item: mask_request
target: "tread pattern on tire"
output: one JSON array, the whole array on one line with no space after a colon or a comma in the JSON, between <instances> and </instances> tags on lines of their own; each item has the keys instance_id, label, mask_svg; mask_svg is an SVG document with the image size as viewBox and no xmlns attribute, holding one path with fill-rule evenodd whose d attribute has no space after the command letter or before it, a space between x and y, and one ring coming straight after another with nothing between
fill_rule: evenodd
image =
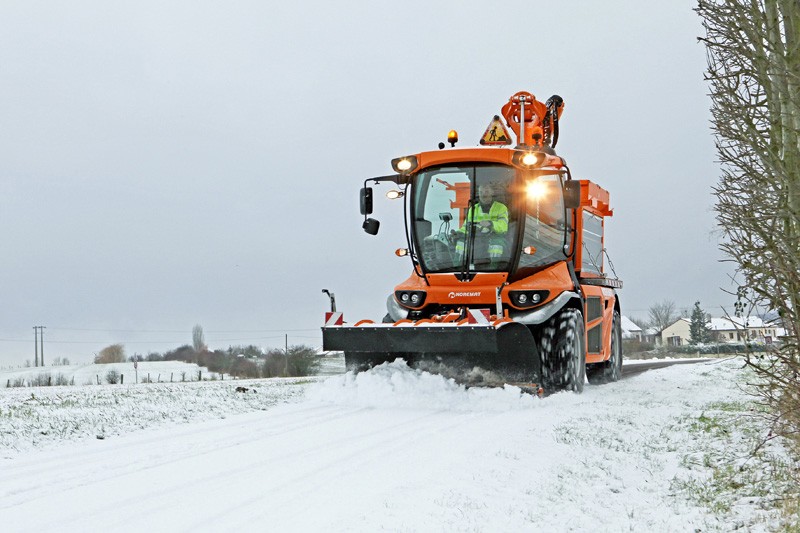
<instances>
[{"instance_id":1,"label":"tread pattern on tire","mask_svg":"<svg viewBox=\"0 0 800 533\"><path fill-rule=\"evenodd\" d=\"M586 376L585 352L586 348L585 327L581 312L575 309L569 308L562 310L547 321L541 331L540 344L540 352L542 360L542 382L546 391L568 390L582 393Z\"/></svg>"}]
</instances>

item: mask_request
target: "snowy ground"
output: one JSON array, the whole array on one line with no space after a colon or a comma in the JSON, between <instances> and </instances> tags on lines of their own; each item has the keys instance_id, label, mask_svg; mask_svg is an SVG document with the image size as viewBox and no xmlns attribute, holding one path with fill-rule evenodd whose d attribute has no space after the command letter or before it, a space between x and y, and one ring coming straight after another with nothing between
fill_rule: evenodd
<instances>
[{"instance_id":1,"label":"snowy ground","mask_svg":"<svg viewBox=\"0 0 800 533\"><path fill-rule=\"evenodd\" d=\"M754 531L776 528L778 515L768 504L786 488L765 477L765 466L786 458L774 440L758 460L746 459L757 438L766 433L750 399L739 390L744 377L741 361L729 360L652 370L607 386L587 386L583 395L562 393L538 400L513 389L467 390L441 378L392 363L358 375L337 375L327 379L0 389L0 526L5 531L81 531L107 529L118 531L272 530L279 531L500 531L523 530L576 531L726 531L738 528ZM58 429L73 423L75 431ZM236 393L236 385L252 389Z\"/></svg>"},{"instance_id":2,"label":"snowy ground","mask_svg":"<svg viewBox=\"0 0 800 533\"><path fill-rule=\"evenodd\" d=\"M33 367L0 370L0 388L27 386L31 384L47 384L49 378L51 384L83 386L88 385L105 384L107 373L112 370L124 377L123 382L131 383L148 381L155 383L197 381L199 377L204 380L223 378L219 373L209 373L208 369L195 364L178 361L137 362L137 368L130 362L120 363Z\"/></svg>"}]
</instances>

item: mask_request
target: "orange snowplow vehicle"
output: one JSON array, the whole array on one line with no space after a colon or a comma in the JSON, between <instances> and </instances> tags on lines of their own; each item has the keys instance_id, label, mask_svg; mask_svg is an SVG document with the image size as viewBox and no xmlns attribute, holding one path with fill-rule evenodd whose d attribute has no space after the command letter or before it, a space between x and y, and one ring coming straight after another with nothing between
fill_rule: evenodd
<instances>
[{"instance_id":1,"label":"orange snowplow vehicle","mask_svg":"<svg viewBox=\"0 0 800 533\"><path fill-rule=\"evenodd\" d=\"M396 251L397 256L409 256L414 271L388 296L386 317L380 322L367 320L346 324L333 303L323 328L323 349L343 351L348 369L359 370L401 357L411 365L448 375L466 383L491 385L510 383L538 391L583 390L584 382L601 383L620 379L622 360L619 290L622 281L606 272L604 240L605 218L612 216L608 192L590 181L574 179L565 160L555 152L564 102L556 95L542 103L527 91L514 94L490 123L477 147L455 148L459 136L454 130L448 134L449 147L440 142L439 149L392 159L394 175L366 179L360 195L365 232L377 235L380 223L373 218L373 185L394 184L386 197L403 200L407 246ZM517 140L513 148L510 128Z\"/></svg>"}]
</instances>

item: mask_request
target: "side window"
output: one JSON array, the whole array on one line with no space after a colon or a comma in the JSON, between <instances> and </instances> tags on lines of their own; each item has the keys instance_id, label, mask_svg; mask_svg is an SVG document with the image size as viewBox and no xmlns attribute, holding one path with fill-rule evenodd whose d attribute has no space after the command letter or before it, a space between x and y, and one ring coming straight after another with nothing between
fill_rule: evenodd
<instances>
[{"instance_id":1,"label":"side window","mask_svg":"<svg viewBox=\"0 0 800 533\"><path fill-rule=\"evenodd\" d=\"M602 254L602 243L603 223L602 218L585 211L584 210L583 215L582 270L582 271L600 274L602 270L603 259Z\"/></svg>"}]
</instances>

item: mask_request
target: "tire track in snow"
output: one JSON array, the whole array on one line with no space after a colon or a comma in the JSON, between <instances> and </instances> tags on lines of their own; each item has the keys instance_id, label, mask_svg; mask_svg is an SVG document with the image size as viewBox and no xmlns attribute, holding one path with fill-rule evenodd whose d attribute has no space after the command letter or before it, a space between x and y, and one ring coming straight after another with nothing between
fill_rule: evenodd
<instances>
[{"instance_id":1,"label":"tire track in snow","mask_svg":"<svg viewBox=\"0 0 800 533\"><path fill-rule=\"evenodd\" d=\"M265 478L275 464L291 465L291 476L298 470L305 472L289 481L295 483L317 474L316 466L321 460L323 468L338 467L350 456L371 453L381 453L392 441L417 432L429 426L437 426L438 422L421 423L426 419L432 417L433 413L422 414L414 413L411 417L398 424L384 425L339 436L335 439L308 446L300 445L294 448L285 444L277 444L276 453L270 453L254 461L237 462L237 467L217 470L191 479L181 479L145 496L143 500L124 509L117 507L120 515L134 512L138 504L145 504L149 510L158 507L165 510L177 500L188 499L185 495L187 484L219 493L248 493L247 486L258 495L244 500L237 499L237 503L222 510L203 517L199 524L185 527L187 531L200 527L209 529L216 519L220 528L228 528L234 514L263 498L265 493L273 494L282 487ZM331 427L357 427L359 418L368 410L347 408L345 412L326 421L323 425ZM247 444L249 448L258 449L275 445L272 437L280 439L291 435L287 433L254 440ZM126 517L108 524L114 528L125 527ZM201 457L204 464L214 463L213 457ZM186 466L172 465L186 472ZM124 506L129 502L120 501L117 506ZM401 433L389 430L403 428ZM291 448L291 453L280 453ZM356 443L355 447L342 445ZM315 423L308 423L306 427L312 427Z\"/></svg>"},{"instance_id":2,"label":"tire track in snow","mask_svg":"<svg viewBox=\"0 0 800 533\"><path fill-rule=\"evenodd\" d=\"M347 445L356 440L357 446L338 447L332 452L329 448L315 451L315 457L310 457L304 452L298 453L298 459L302 458L315 465L276 483L267 483L262 489L271 495L268 508L262 508L254 513L246 513L265 499L263 494L248 498L211 516L205 516L202 521L194 524L187 529L210 526L214 529L236 530L270 517L275 509L281 508L307 495L309 486L313 484L315 490L331 486L337 481L346 485L349 477L360 476L363 469L369 470L386 461L387 456L391 456L394 462L403 462L404 456L409 458L408 464L413 465L412 456L420 451L414 444L464 425L465 419L472 418L470 414L446 412L434 412L409 420L403 424L371 432L369 436L378 438L363 440L364 435L339 440ZM399 427L404 427L402 433L395 432ZM412 425L411 429L404 429L408 425ZM228 480L238 483L242 480ZM324 452L324 456L319 456L319 452Z\"/></svg>"},{"instance_id":3,"label":"tire track in snow","mask_svg":"<svg viewBox=\"0 0 800 533\"><path fill-rule=\"evenodd\" d=\"M236 446L253 438L253 431L262 438L303 429L312 421L329 418L335 409L321 410L317 407L309 407L301 410L277 414L274 422L281 424L280 428L251 426L242 417L250 418L252 414L230 416L222 426L217 420L182 428L179 432L170 432L170 438L165 441L163 429L156 428L145 430L157 434L141 439L137 438L127 439L116 438L94 444L91 448L74 453L65 458L63 450L32 453L22 464L16 464L19 459L9 460L3 469L5 480L31 479L31 484L21 489L3 491L4 482L0 480L0 510L24 503L28 500L59 493L82 485L94 483L140 470L137 465L140 456L137 451L150 447L159 448L155 461L148 467L155 468L161 465L214 451ZM201 443L186 449L171 443L177 440L191 440ZM220 432L225 428L238 430L239 439L229 440L228 431ZM34 480L46 480L46 484L37 484ZM100 449L107 442L114 443ZM43 460L43 455L50 456Z\"/></svg>"}]
</instances>

